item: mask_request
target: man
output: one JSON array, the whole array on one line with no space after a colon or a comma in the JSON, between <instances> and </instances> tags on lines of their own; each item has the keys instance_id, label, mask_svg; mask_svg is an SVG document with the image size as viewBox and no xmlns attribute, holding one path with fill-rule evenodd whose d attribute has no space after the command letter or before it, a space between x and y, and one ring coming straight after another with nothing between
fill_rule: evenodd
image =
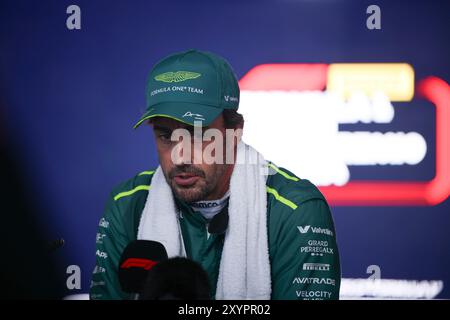
<instances>
[{"instance_id":1,"label":"man","mask_svg":"<svg viewBox=\"0 0 450 320\"><path fill-rule=\"evenodd\" d=\"M118 263L121 254L128 243L136 239L146 239L160 242L166 247L169 257L185 256L199 263L207 272L211 287L211 298L222 299L338 299L340 284L340 265L333 220L326 200L314 185L267 161L255 150L241 141L240 137L244 124L243 118L237 111L239 103L239 87L232 69L224 59L211 53L191 50L169 56L157 63L150 73L146 87L147 110L135 127L147 121L153 129L160 165L157 169L143 172L113 189L104 214L100 221L97 237L96 266L92 278L90 299L129 299L129 295L121 291L117 276Z\"/></svg>"}]
</instances>

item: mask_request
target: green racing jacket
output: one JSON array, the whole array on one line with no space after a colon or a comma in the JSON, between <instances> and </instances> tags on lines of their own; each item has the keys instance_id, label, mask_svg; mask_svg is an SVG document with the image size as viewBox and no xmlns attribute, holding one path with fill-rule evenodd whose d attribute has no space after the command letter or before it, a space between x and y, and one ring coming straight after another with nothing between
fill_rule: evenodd
<instances>
[{"instance_id":1,"label":"green racing jacket","mask_svg":"<svg viewBox=\"0 0 450 320\"><path fill-rule=\"evenodd\" d=\"M269 253L272 287L271 299L293 300L298 299L338 299L341 279L339 256L333 219L327 202L318 189L307 180L298 178L290 172L269 163L275 174L269 175L266 183L267 197L267 220ZM90 299L132 299L131 295L121 290L118 278L118 266L121 255L128 243L136 239L141 216L146 200L154 171L145 171L114 188L107 203L103 216L100 220L96 241L96 265L93 272L90 290ZM224 235L207 234L207 220L200 214L193 211L189 205L177 200L177 204L184 218L180 220L181 229L187 257L199 263L207 271L212 289L211 295L214 299L224 239Z\"/></svg>"}]
</instances>

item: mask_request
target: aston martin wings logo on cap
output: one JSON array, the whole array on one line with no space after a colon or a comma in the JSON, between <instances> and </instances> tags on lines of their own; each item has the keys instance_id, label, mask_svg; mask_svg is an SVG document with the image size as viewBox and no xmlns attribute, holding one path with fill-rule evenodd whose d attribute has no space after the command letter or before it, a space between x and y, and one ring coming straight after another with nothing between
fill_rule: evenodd
<instances>
[{"instance_id":1,"label":"aston martin wings logo on cap","mask_svg":"<svg viewBox=\"0 0 450 320\"><path fill-rule=\"evenodd\" d=\"M175 72L168 72L160 74L154 77L155 80L169 83L174 82L181 82L186 80L193 79L200 77L202 75L199 73L187 71L177 71Z\"/></svg>"}]
</instances>

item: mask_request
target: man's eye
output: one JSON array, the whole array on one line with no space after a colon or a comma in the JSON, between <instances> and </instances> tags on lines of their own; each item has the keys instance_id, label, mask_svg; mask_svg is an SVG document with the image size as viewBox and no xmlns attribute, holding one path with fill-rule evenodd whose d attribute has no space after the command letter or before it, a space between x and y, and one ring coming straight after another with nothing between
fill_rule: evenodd
<instances>
[{"instance_id":1,"label":"man's eye","mask_svg":"<svg viewBox=\"0 0 450 320\"><path fill-rule=\"evenodd\" d=\"M171 140L171 135L169 134L159 134L158 137L161 141L166 142L170 142Z\"/></svg>"}]
</instances>

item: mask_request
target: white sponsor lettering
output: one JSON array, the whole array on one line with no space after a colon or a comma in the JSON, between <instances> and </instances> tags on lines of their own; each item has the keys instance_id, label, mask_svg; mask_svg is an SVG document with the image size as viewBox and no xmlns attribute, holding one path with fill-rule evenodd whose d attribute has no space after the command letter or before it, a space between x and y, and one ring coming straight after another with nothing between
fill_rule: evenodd
<instances>
[{"instance_id":1,"label":"white sponsor lettering","mask_svg":"<svg viewBox=\"0 0 450 320\"><path fill-rule=\"evenodd\" d=\"M328 248L328 241L313 240L309 240L308 242L308 246L304 246L299 250L303 253L312 253L313 257L314 255L323 256L323 253L330 254L334 254L333 249L334 248Z\"/></svg>"},{"instance_id":2,"label":"white sponsor lettering","mask_svg":"<svg viewBox=\"0 0 450 320\"><path fill-rule=\"evenodd\" d=\"M308 298L316 299L331 298L331 292L325 291L296 291L297 297Z\"/></svg>"},{"instance_id":3,"label":"white sponsor lettering","mask_svg":"<svg viewBox=\"0 0 450 320\"><path fill-rule=\"evenodd\" d=\"M298 229L301 234L309 233L307 232L310 230L315 234L324 234L330 236L334 236L334 234L330 229L317 227L312 227L309 225L305 225L307 226L297 226Z\"/></svg>"},{"instance_id":4,"label":"white sponsor lettering","mask_svg":"<svg viewBox=\"0 0 450 320\"><path fill-rule=\"evenodd\" d=\"M106 269L104 267L96 266L95 267L93 271L93 274L104 273L106 272Z\"/></svg>"},{"instance_id":5,"label":"white sponsor lettering","mask_svg":"<svg viewBox=\"0 0 450 320\"><path fill-rule=\"evenodd\" d=\"M316 227L312 227L311 229L313 233L325 234L330 236L334 236L333 232L331 230L324 228Z\"/></svg>"},{"instance_id":6,"label":"white sponsor lettering","mask_svg":"<svg viewBox=\"0 0 450 320\"><path fill-rule=\"evenodd\" d=\"M155 95L167 92L184 92L200 94L204 94L204 90L199 88L187 86L170 86L168 87L164 87L157 89L153 90L150 94L150 96L155 96Z\"/></svg>"},{"instance_id":7,"label":"white sponsor lettering","mask_svg":"<svg viewBox=\"0 0 450 320\"><path fill-rule=\"evenodd\" d=\"M101 218L99 224L100 227L107 228L109 227L109 223L105 218Z\"/></svg>"},{"instance_id":8,"label":"white sponsor lettering","mask_svg":"<svg viewBox=\"0 0 450 320\"><path fill-rule=\"evenodd\" d=\"M170 87L162 87L164 88L160 88L152 91L150 95L153 96L157 94L158 94L166 92L171 91Z\"/></svg>"},{"instance_id":9,"label":"white sponsor lettering","mask_svg":"<svg viewBox=\"0 0 450 320\"><path fill-rule=\"evenodd\" d=\"M190 111L186 112L182 117L194 117L195 120L199 120L201 121L205 120L203 115L190 112Z\"/></svg>"},{"instance_id":10,"label":"white sponsor lettering","mask_svg":"<svg viewBox=\"0 0 450 320\"><path fill-rule=\"evenodd\" d=\"M333 248L322 247L316 246L303 246L305 247L301 247L301 252L304 253L319 253L334 254L333 252Z\"/></svg>"},{"instance_id":11,"label":"white sponsor lettering","mask_svg":"<svg viewBox=\"0 0 450 320\"><path fill-rule=\"evenodd\" d=\"M226 102L230 102L228 101L234 102L238 102L238 98L236 97L225 95L224 98Z\"/></svg>"},{"instance_id":12,"label":"white sponsor lettering","mask_svg":"<svg viewBox=\"0 0 450 320\"><path fill-rule=\"evenodd\" d=\"M293 280L292 284L316 284L320 285L322 284L335 286L335 279L327 278L319 278L297 277Z\"/></svg>"},{"instance_id":13,"label":"white sponsor lettering","mask_svg":"<svg viewBox=\"0 0 450 320\"><path fill-rule=\"evenodd\" d=\"M104 286L105 284L105 282L103 281L91 281L90 288L94 287L95 286Z\"/></svg>"},{"instance_id":14,"label":"white sponsor lettering","mask_svg":"<svg viewBox=\"0 0 450 320\"><path fill-rule=\"evenodd\" d=\"M104 259L107 259L108 257L107 253L99 250L97 250L96 253L97 256Z\"/></svg>"},{"instance_id":15,"label":"white sponsor lettering","mask_svg":"<svg viewBox=\"0 0 450 320\"><path fill-rule=\"evenodd\" d=\"M308 243L308 245L313 246L319 246L328 247L328 241L313 240L309 240Z\"/></svg>"},{"instance_id":16,"label":"white sponsor lettering","mask_svg":"<svg viewBox=\"0 0 450 320\"><path fill-rule=\"evenodd\" d=\"M172 86L171 89L173 91L179 91L183 92L187 90L187 87L185 86Z\"/></svg>"},{"instance_id":17,"label":"white sponsor lettering","mask_svg":"<svg viewBox=\"0 0 450 320\"><path fill-rule=\"evenodd\" d=\"M328 271L330 270L330 266L329 264L317 263L304 263L303 266L303 270L323 271Z\"/></svg>"},{"instance_id":18,"label":"white sponsor lettering","mask_svg":"<svg viewBox=\"0 0 450 320\"><path fill-rule=\"evenodd\" d=\"M101 244L103 243L103 239L106 235L107 234L97 233L96 236L96 242L97 244Z\"/></svg>"},{"instance_id":19,"label":"white sponsor lettering","mask_svg":"<svg viewBox=\"0 0 450 320\"><path fill-rule=\"evenodd\" d=\"M196 93L201 94L205 93L203 91L203 89L196 88L192 87L188 87L188 92Z\"/></svg>"}]
</instances>

